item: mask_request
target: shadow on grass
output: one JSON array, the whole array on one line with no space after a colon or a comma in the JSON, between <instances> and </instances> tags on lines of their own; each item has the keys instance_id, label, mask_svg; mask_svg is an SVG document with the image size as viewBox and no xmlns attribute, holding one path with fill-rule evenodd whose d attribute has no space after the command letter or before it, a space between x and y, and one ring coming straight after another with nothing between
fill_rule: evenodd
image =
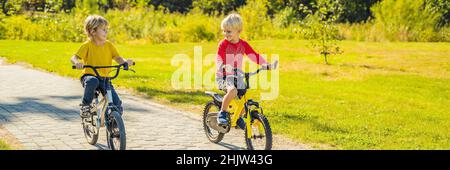
<instances>
[{"instance_id":1,"label":"shadow on grass","mask_svg":"<svg viewBox=\"0 0 450 170\"><path fill-rule=\"evenodd\" d=\"M386 67L372 65L366 64L355 64L343 63L345 64L341 64L338 66L353 68L362 68L372 70L383 70L397 72L406 72L406 70L402 68L398 68Z\"/></svg>"}]
</instances>

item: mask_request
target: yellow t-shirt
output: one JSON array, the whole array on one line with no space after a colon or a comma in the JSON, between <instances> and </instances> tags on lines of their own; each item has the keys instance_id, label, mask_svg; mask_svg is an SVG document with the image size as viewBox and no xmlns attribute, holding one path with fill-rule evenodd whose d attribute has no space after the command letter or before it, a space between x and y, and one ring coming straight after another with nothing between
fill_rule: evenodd
<instances>
[{"instance_id":1,"label":"yellow t-shirt","mask_svg":"<svg viewBox=\"0 0 450 170\"><path fill-rule=\"evenodd\" d=\"M111 66L112 64L112 60L117 57L119 56L119 55L116 49L112 44L110 41L106 41L102 46L97 45L90 40L88 40L82 44L75 55L81 58L83 62L84 65L99 66ZM97 71L102 77L106 77L111 69L109 68L100 68L102 69L97 69ZM85 68L82 73L83 75L88 74L96 75L92 68Z\"/></svg>"}]
</instances>

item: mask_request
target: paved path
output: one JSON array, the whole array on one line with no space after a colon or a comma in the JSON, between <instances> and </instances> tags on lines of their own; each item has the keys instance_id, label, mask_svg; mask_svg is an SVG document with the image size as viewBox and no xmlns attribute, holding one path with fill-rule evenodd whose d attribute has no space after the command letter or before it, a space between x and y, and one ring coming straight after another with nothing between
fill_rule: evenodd
<instances>
[{"instance_id":1,"label":"paved path","mask_svg":"<svg viewBox=\"0 0 450 170\"><path fill-rule=\"evenodd\" d=\"M35 70L19 65L12 65L3 63L0 57L0 126L12 136L14 136L24 149L81 149L106 149L105 128L100 128L100 137L97 145L90 145L85 141L78 112L78 105L81 99L82 88L78 80L72 79L41 71ZM233 129L220 144L215 144L208 141L202 129L201 116L193 113L183 112L150 101L139 97L135 97L124 91L117 91L123 100L125 112L124 118L127 136L127 149L152 149L156 150L165 149L175 150L212 149L245 149L245 142L243 136L243 131ZM293 142L281 136L274 136L274 149L305 149L307 146Z\"/></svg>"}]
</instances>

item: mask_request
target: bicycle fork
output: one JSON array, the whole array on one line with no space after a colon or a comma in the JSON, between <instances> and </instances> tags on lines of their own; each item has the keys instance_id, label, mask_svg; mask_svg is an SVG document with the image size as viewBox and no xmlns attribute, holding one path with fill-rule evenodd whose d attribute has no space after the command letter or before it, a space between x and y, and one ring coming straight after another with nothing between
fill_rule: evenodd
<instances>
[{"instance_id":1,"label":"bicycle fork","mask_svg":"<svg viewBox=\"0 0 450 170\"><path fill-rule=\"evenodd\" d=\"M247 102L244 105L245 112L246 116L245 120L246 124L247 138L251 138L253 136L252 132L251 123L251 116Z\"/></svg>"}]
</instances>

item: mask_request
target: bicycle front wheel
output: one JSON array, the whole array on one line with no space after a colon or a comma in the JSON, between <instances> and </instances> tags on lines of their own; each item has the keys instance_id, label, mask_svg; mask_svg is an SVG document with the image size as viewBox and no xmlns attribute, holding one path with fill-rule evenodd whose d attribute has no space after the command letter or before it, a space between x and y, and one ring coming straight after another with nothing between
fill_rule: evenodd
<instances>
[{"instance_id":1,"label":"bicycle front wheel","mask_svg":"<svg viewBox=\"0 0 450 170\"><path fill-rule=\"evenodd\" d=\"M125 150L126 146L126 136L124 123L122 118L119 112L115 111L114 111L110 114L109 119L108 127L106 131L107 141L108 147L112 150Z\"/></svg>"},{"instance_id":2,"label":"bicycle front wheel","mask_svg":"<svg viewBox=\"0 0 450 170\"><path fill-rule=\"evenodd\" d=\"M247 145L247 149L252 150L271 150L272 148L272 133L271 128L267 119L265 116L257 111L252 111L250 115L252 116L252 119L250 127L252 128L250 130L252 134L249 138L248 134L248 130L246 125L245 132L245 140Z\"/></svg>"}]
</instances>

